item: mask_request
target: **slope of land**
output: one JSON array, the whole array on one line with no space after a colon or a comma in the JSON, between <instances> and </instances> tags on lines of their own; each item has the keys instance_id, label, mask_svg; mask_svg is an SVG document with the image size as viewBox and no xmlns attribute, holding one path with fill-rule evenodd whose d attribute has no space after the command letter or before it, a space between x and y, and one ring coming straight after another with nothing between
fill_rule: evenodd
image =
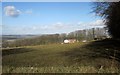
<instances>
[{"instance_id":1,"label":"slope of land","mask_svg":"<svg viewBox=\"0 0 120 75\"><path fill-rule=\"evenodd\" d=\"M78 42L80 43L66 44L54 44L46 45L30 46L15 48L7 49L3 49L2 52L3 60L2 58L3 64L2 62L3 68L3 73L120 73L120 62L119 58L120 52L120 48L119 44L120 42L116 42L114 39L113 41L107 40L102 40L104 41L90 42L84 43Z\"/></svg>"}]
</instances>

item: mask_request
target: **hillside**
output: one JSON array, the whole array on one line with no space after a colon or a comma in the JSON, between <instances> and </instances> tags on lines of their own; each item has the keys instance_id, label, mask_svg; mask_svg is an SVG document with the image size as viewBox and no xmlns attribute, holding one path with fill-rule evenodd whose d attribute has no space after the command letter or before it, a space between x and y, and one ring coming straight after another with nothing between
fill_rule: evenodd
<instances>
[{"instance_id":1,"label":"hillside","mask_svg":"<svg viewBox=\"0 0 120 75\"><path fill-rule=\"evenodd\" d=\"M102 41L90 42L84 43L78 42L80 43L66 44L56 44L44 45L30 46L7 49L2 49L3 53L3 73L120 73L120 59L119 61L120 49L119 42L111 40L104 40Z\"/></svg>"}]
</instances>

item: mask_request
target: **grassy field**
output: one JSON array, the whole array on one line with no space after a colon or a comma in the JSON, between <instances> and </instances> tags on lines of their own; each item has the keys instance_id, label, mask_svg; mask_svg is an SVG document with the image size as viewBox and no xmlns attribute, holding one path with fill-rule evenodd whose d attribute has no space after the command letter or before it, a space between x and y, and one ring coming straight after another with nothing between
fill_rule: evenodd
<instances>
[{"instance_id":1,"label":"grassy field","mask_svg":"<svg viewBox=\"0 0 120 75\"><path fill-rule=\"evenodd\" d=\"M3 69L3 73L120 73L120 62L119 58L120 50L120 46L113 42L98 41L98 42L79 43L69 44L54 44L46 45L30 46L15 48L3 49L2 52L3 59L2 60Z\"/></svg>"}]
</instances>

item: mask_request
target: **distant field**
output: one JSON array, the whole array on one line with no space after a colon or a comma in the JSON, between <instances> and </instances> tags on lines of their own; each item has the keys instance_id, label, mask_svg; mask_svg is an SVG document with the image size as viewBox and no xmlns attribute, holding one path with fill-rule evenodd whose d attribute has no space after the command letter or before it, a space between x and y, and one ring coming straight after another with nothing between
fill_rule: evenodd
<instances>
[{"instance_id":1,"label":"distant field","mask_svg":"<svg viewBox=\"0 0 120 75\"><path fill-rule=\"evenodd\" d=\"M103 45L102 42L93 42L95 43L90 42L88 43L83 43L65 44L53 44L47 45L29 46L17 48L5 49L2 50L3 54L3 64L2 62L3 68L3 73L120 73L120 65L118 53L120 53L120 48L119 46L115 48L111 46L113 45L112 44L108 46L107 43ZM118 50L119 48L119 52Z\"/></svg>"}]
</instances>

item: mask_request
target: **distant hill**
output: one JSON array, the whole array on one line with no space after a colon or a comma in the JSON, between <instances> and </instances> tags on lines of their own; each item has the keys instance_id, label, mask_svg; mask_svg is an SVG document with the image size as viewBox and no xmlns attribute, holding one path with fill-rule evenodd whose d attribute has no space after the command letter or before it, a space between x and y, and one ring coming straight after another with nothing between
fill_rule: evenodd
<instances>
[{"instance_id":1,"label":"distant hill","mask_svg":"<svg viewBox=\"0 0 120 75\"><path fill-rule=\"evenodd\" d=\"M28 38L32 38L37 36L41 36L39 35L2 35L2 40L12 40L19 39Z\"/></svg>"}]
</instances>

